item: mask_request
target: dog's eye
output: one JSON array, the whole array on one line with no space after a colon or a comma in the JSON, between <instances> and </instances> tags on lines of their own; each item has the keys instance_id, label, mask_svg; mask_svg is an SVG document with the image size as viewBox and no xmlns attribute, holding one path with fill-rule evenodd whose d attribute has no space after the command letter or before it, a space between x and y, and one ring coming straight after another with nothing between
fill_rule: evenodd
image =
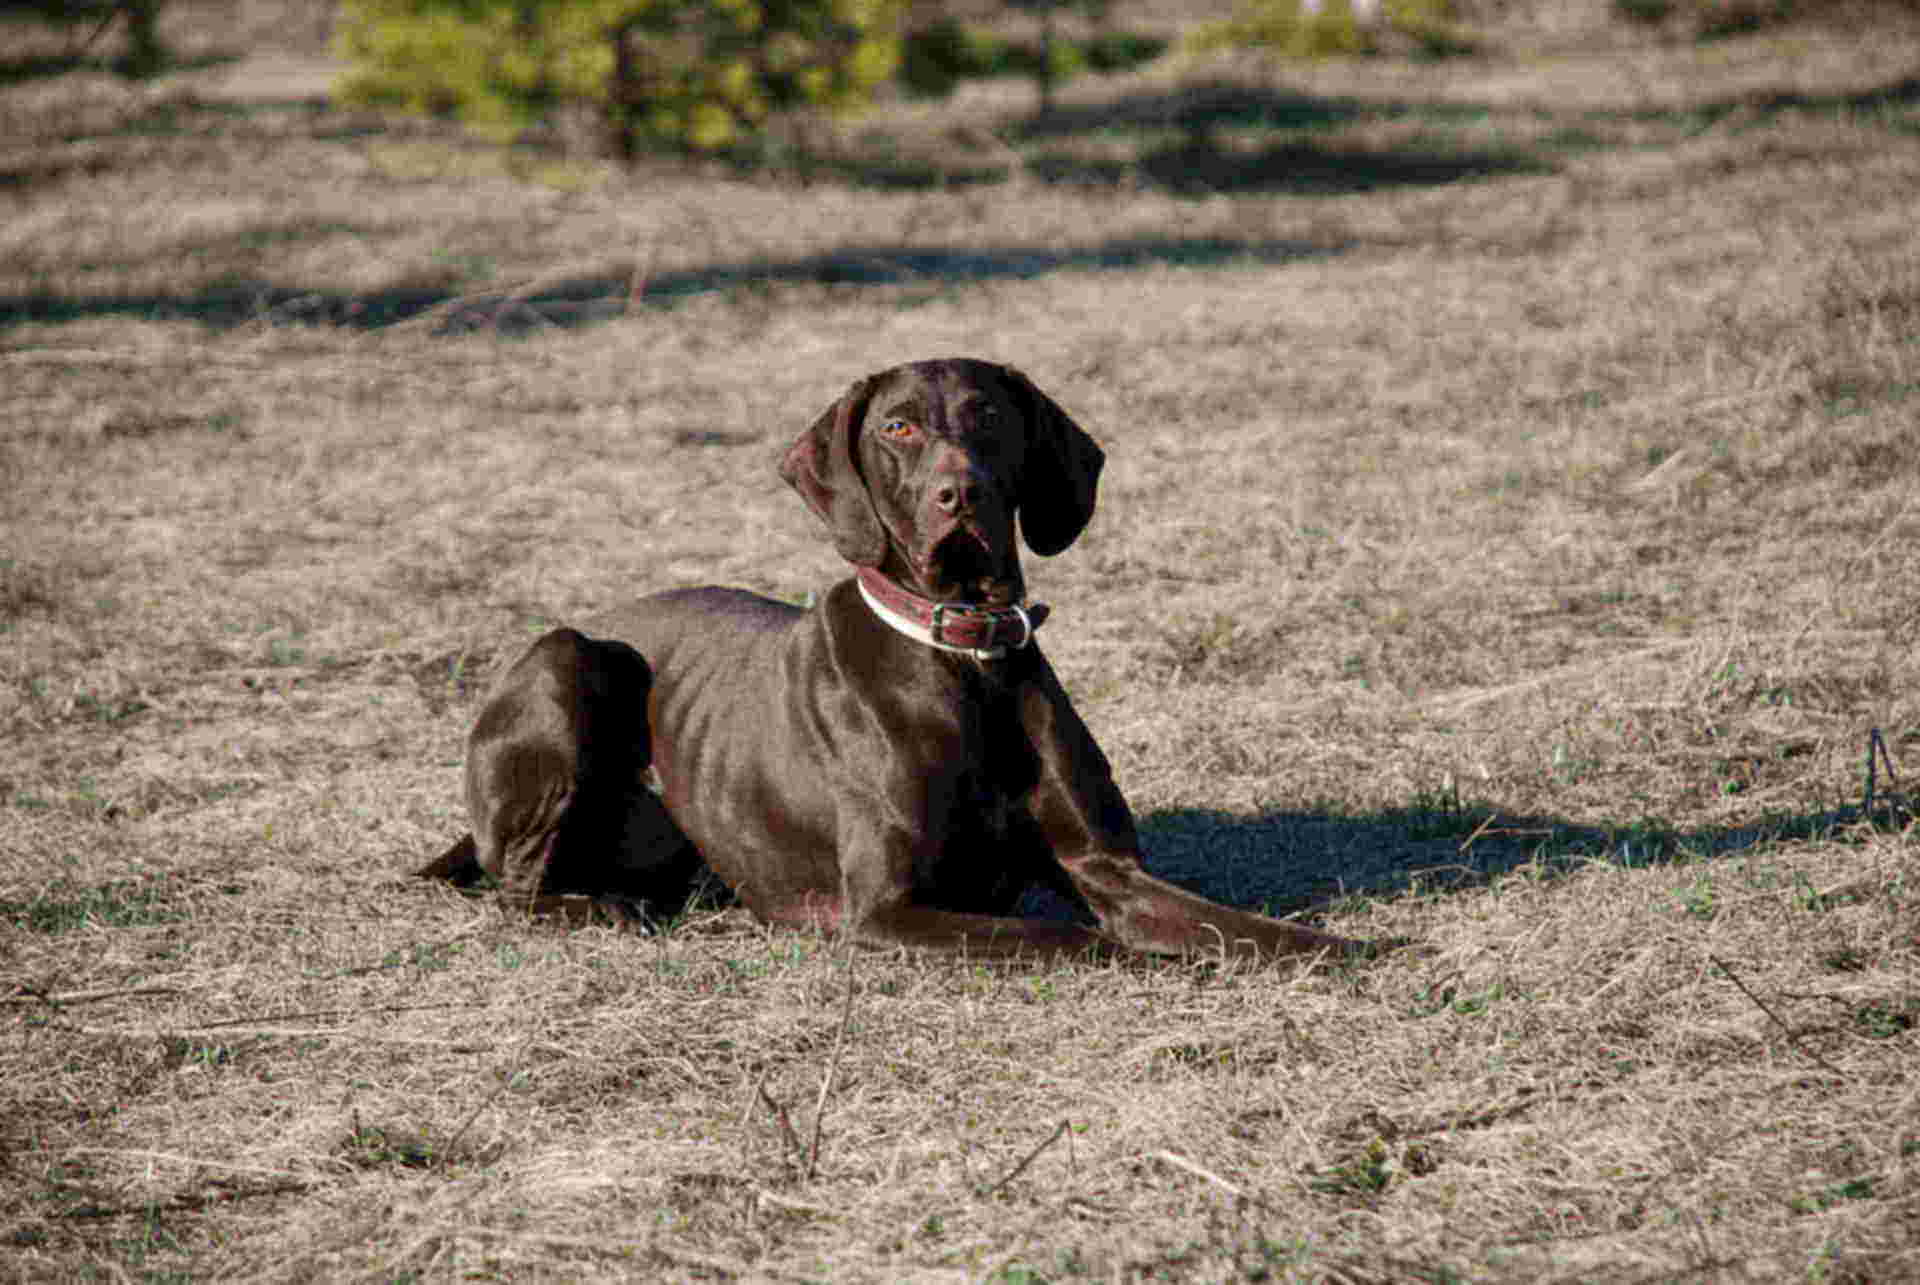
<instances>
[{"instance_id":1,"label":"dog's eye","mask_svg":"<svg viewBox=\"0 0 1920 1285\"><path fill-rule=\"evenodd\" d=\"M885 420L880 427L880 431L883 436L896 441L910 441L919 435L919 426L908 420L896 417Z\"/></svg>"}]
</instances>

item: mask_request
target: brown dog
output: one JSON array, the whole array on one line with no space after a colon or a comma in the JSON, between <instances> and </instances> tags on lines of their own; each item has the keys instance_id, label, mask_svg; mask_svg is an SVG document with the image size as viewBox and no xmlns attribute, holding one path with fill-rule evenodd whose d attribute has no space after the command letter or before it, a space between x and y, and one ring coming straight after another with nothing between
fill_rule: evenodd
<instances>
[{"instance_id":1,"label":"brown dog","mask_svg":"<svg viewBox=\"0 0 1920 1285\"><path fill-rule=\"evenodd\" d=\"M1103 452L1018 371L974 360L942 360L904 365L858 381L786 453L780 472L822 520L855 572L807 611L734 589L704 588L665 592L534 642L495 685L472 731L466 783L473 833L420 873L471 883L484 870L520 899L575 892L673 907L707 865L764 921L852 934L860 940L998 955L1113 947L1168 953L1225 948L1271 954L1364 949L1357 943L1202 899L1143 872L1133 820L1102 755L1033 640L1046 608L1027 606L1014 529L1041 556L1066 549L1091 519ZM1023 890L1040 883L1088 910L1099 926L1008 917Z\"/></svg>"}]
</instances>

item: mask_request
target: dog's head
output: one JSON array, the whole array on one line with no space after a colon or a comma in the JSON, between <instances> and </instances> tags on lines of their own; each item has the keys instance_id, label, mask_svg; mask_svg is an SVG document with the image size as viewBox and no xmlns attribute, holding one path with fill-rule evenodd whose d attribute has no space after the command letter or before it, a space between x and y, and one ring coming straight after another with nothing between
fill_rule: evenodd
<instances>
[{"instance_id":1,"label":"dog's head","mask_svg":"<svg viewBox=\"0 0 1920 1285\"><path fill-rule=\"evenodd\" d=\"M874 567L932 599L1006 605L1025 596L1014 533L1016 516L1027 546L1040 555L1058 554L1075 540L1092 517L1103 452L1062 410L1016 370L973 359L913 362L859 380L787 450L779 471L828 525L840 554L857 565Z\"/></svg>"}]
</instances>

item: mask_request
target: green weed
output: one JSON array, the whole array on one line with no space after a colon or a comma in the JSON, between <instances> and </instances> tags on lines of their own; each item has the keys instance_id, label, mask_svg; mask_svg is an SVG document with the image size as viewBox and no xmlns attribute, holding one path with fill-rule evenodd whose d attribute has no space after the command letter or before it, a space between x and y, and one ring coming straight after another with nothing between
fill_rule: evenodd
<instances>
[{"instance_id":1,"label":"green weed","mask_svg":"<svg viewBox=\"0 0 1920 1285\"><path fill-rule=\"evenodd\" d=\"M159 881L121 879L83 886L58 877L42 890L25 900L0 900L0 920L6 920L27 931L57 936L88 926L112 928L129 927L179 921L189 917L188 912L171 904L166 890Z\"/></svg>"}]
</instances>

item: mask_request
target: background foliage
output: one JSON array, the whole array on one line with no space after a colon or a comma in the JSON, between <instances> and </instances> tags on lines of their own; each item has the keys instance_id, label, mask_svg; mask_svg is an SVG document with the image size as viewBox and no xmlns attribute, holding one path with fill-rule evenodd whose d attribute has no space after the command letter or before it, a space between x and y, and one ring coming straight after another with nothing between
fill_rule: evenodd
<instances>
[{"instance_id":1,"label":"background foliage","mask_svg":"<svg viewBox=\"0 0 1920 1285\"><path fill-rule=\"evenodd\" d=\"M586 113L610 152L626 156L644 144L712 150L758 130L777 112L804 106L832 110L865 103L898 62L895 0L344 0L339 46L356 66L341 88L347 101L454 116L504 138L557 113Z\"/></svg>"}]
</instances>

